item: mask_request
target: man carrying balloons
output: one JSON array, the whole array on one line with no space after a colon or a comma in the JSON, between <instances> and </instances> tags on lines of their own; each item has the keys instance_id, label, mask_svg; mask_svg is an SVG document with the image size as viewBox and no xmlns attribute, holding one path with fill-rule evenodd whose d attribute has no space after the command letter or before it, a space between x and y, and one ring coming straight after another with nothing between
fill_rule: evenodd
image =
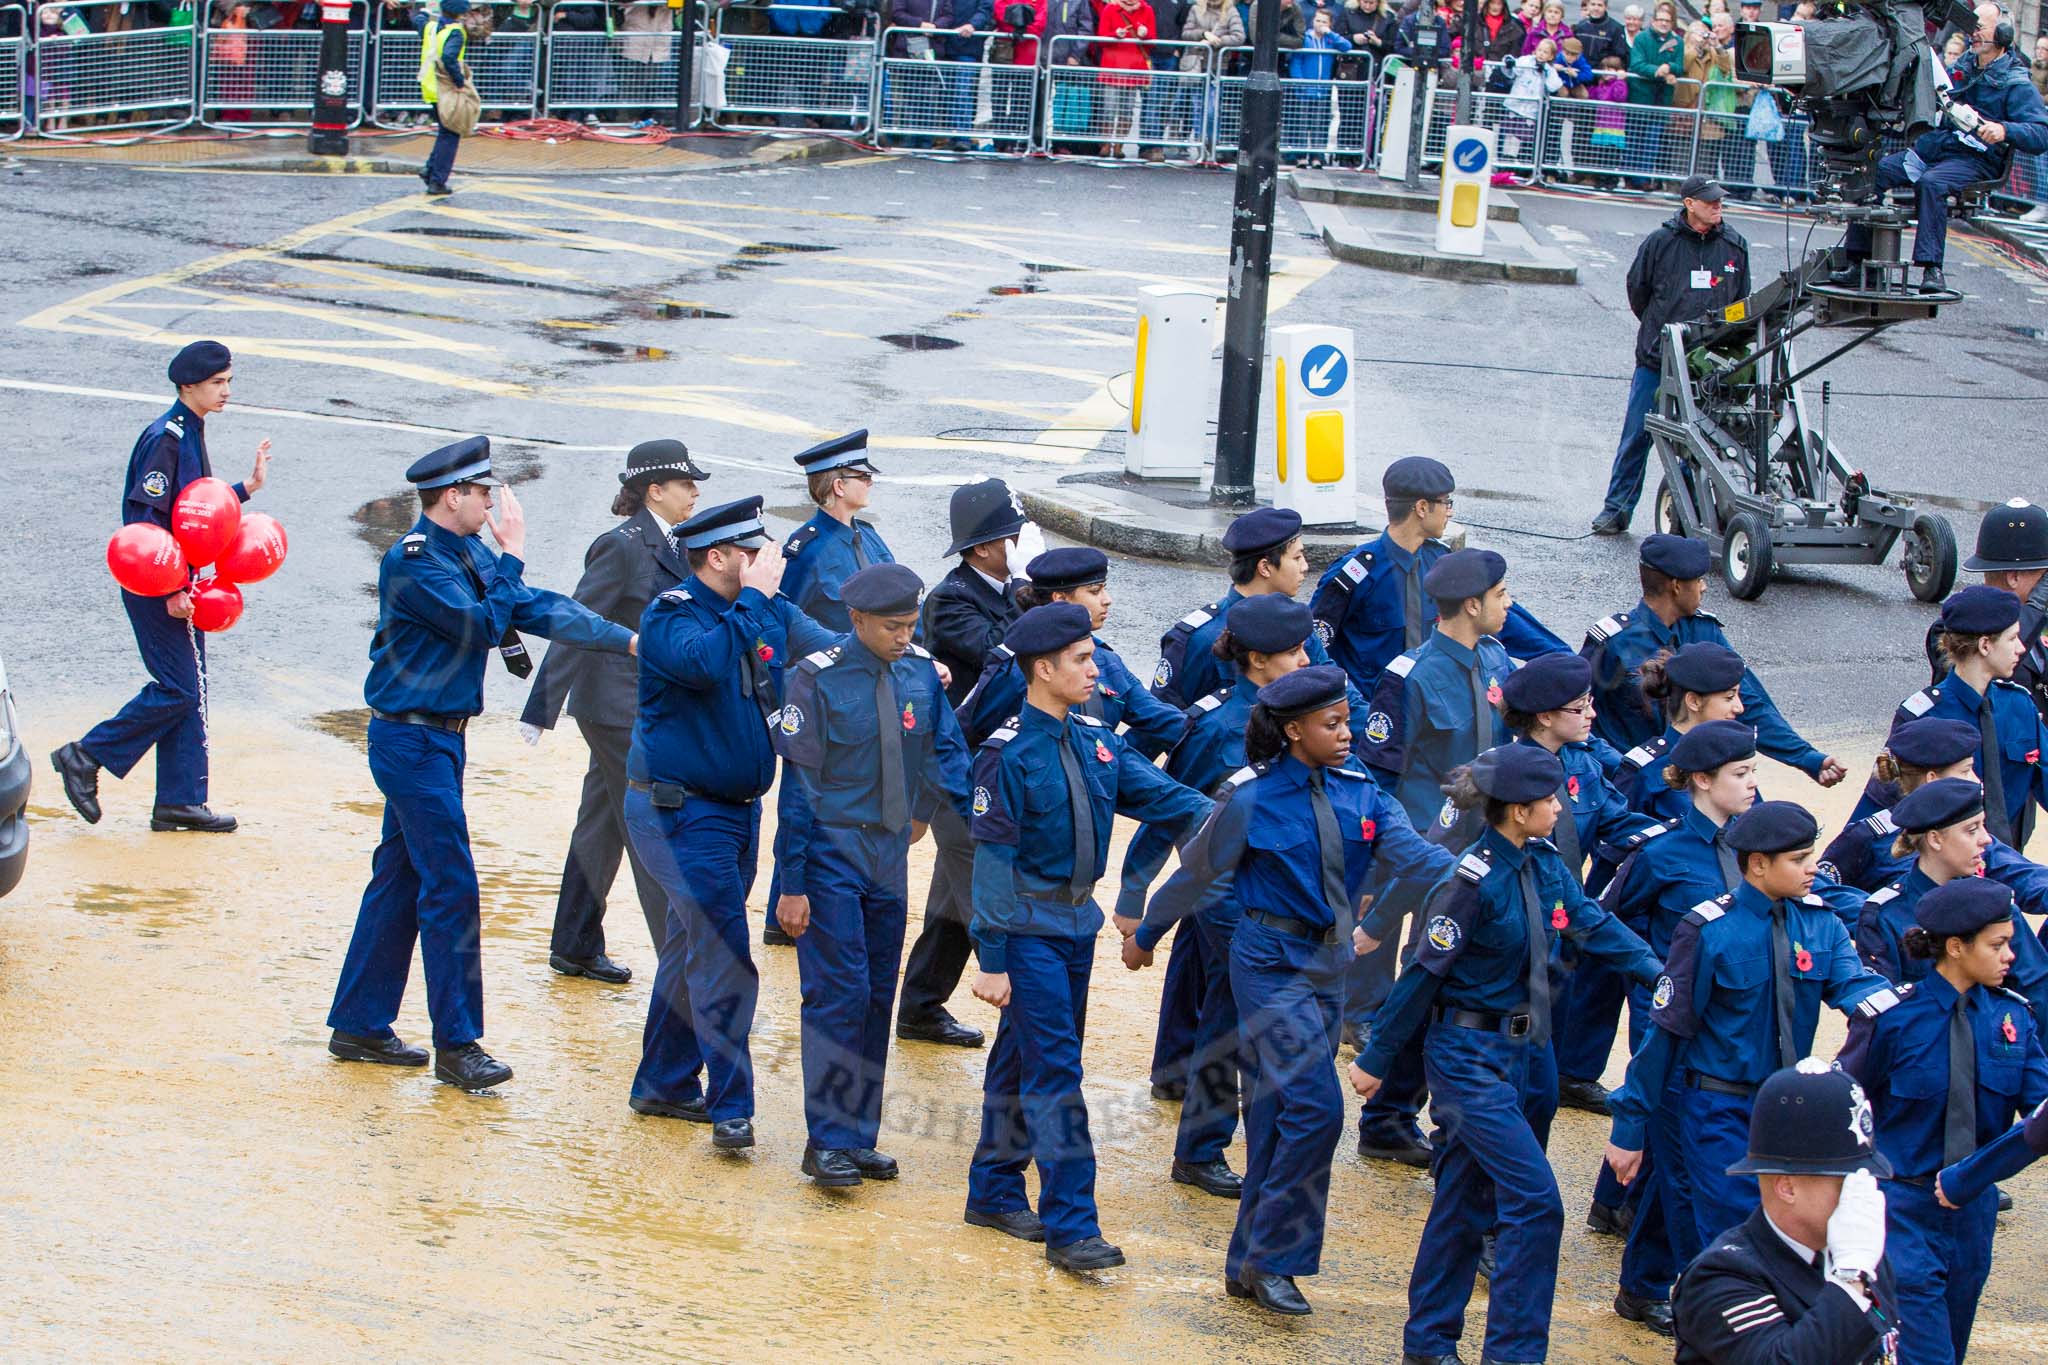
<instances>
[{"instance_id":1,"label":"man carrying balloons","mask_svg":"<svg viewBox=\"0 0 2048 1365\"><path fill-rule=\"evenodd\" d=\"M115 716L52 754L70 802L88 823L99 822L98 775L102 768L124 778L153 746L157 753L157 782L151 829L232 832L236 820L209 810L207 744L203 709L204 645L199 628L225 628L239 613L239 595L226 580L192 583L191 568L211 563L234 545L240 526L240 503L265 486L270 453L268 439L259 444L252 474L231 489L212 478L203 421L228 406L232 356L216 341L196 341L179 350L167 369L179 399L143 431L129 458L122 510L124 528L109 547L109 561L123 587L123 600L150 682Z\"/></svg>"}]
</instances>

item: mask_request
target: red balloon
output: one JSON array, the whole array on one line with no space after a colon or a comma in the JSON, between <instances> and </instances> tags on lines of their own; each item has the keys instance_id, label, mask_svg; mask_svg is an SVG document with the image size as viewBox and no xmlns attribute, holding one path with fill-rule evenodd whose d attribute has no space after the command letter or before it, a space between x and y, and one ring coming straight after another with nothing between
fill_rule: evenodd
<instances>
[{"instance_id":1,"label":"red balloon","mask_svg":"<svg viewBox=\"0 0 2048 1365\"><path fill-rule=\"evenodd\" d=\"M141 596L165 596L184 588L190 576L186 557L170 532L152 523L140 522L124 527L113 535L107 546L107 560L110 571L123 589Z\"/></svg>"},{"instance_id":2,"label":"red balloon","mask_svg":"<svg viewBox=\"0 0 2048 1365\"><path fill-rule=\"evenodd\" d=\"M171 529L190 564L202 567L211 564L234 542L241 519L240 501L230 484L217 478L207 477L192 481L180 492L173 505Z\"/></svg>"},{"instance_id":3,"label":"red balloon","mask_svg":"<svg viewBox=\"0 0 2048 1365\"><path fill-rule=\"evenodd\" d=\"M205 632L216 632L228 630L241 618L244 605L243 595L234 584L215 577L193 591L192 621L196 629Z\"/></svg>"},{"instance_id":4,"label":"red balloon","mask_svg":"<svg viewBox=\"0 0 2048 1365\"><path fill-rule=\"evenodd\" d=\"M260 512L243 516L233 541L217 560L216 571L219 576L238 584L251 584L267 578L281 566L287 554L287 538L281 526L273 517Z\"/></svg>"}]
</instances>

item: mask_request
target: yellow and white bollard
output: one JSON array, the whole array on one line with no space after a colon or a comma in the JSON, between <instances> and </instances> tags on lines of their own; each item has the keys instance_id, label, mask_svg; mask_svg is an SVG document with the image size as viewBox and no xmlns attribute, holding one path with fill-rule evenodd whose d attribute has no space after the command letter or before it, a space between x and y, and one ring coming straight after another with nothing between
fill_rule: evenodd
<instances>
[{"instance_id":1,"label":"yellow and white bollard","mask_svg":"<svg viewBox=\"0 0 2048 1365\"><path fill-rule=\"evenodd\" d=\"M1200 479L1209 446L1206 423L1217 404L1209 385L1216 301L1214 289L1188 285L1149 285L1141 287L1125 456L1126 474L1145 479Z\"/></svg>"},{"instance_id":2,"label":"yellow and white bollard","mask_svg":"<svg viewBox=\"0 0 2048 1365\"><path fill-rule=\"evenodd\" d=\"M1466 125L1452 125L1446 133L1446 151L1442 172L1436 243L1439 252L1479 257L1484 255L1489 193L1494 169L1496 134L1492 129Z\"/></svg>"},{"instance_id":3,"label":"yellow and white bollard","mask_svg":"<svg viewBox=\"0 0 2048 1365\"><path fill-rule=\"evenodd\" d=\"M1354 332L1349 328L1317 324L1299 324L1269 328L1271 410L1274 434L1270 478L1274 505L1294 509L1307 525L1348 525L1356 521L1357 497L1352 455L1352 430L1354 425L1353 358Z\"/></svg>"}]
</instances>

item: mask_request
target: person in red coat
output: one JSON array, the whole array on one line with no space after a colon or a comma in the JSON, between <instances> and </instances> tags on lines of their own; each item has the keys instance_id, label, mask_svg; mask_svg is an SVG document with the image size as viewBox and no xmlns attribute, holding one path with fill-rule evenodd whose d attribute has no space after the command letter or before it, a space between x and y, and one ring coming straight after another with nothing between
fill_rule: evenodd
<instances>
[{"instance_id":1,"label":"person in red coat","mask_svg":"<svg viewBox=\"0 0 2048 1365\"><path fill-rule=\"evenodd\" d=\"M1121 156L1123 141L1135 137L1139 98L1150 82L1151 62L1146 45L1157 36L1155 14L1146 0L1111 0L1100 9L1096 34L1108 40L1099 46L1099 64L1107 70L1099 79L1098 114L1108 139L1101 152L1105 156Z\"/></svg>"}]
</instances>

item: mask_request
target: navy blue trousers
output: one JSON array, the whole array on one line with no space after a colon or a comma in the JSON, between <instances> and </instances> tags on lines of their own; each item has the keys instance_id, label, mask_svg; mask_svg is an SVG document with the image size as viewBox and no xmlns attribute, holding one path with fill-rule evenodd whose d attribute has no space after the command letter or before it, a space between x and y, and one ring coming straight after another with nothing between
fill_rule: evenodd
<instances>
[{"instance_id":1,"label":"navy blue trousers","mask_svg":"<svg viewBox=\"0 0 2048 1365\"><path fill-rule=\"evenodd\" d=\"M1720 1235L1745 1220L1759 1205L1758 1185L1755 1176L1729 1176L1725 1168L1746 1158L1752 1101L1747 1097L1724 1094L1692 1086L1681 1078L1672 1092L1678 1100L1677 1141L1694 1218L1695 1241L1688 1246L1674 1239L1674 1248L1684 1265L1702 1247L1714 1244Z\"/></svg>"},{"instance_id":2,"label":"navy blue trousers","mask_svg":"<svg viewBox=\"0 0 2048 1365\"><path fill-rule=\"evenodd\" d=\"M808 928L795 940L801 986L800 1024L805 1111L810 1146L826 1150L875 1148L878 1142L891 1017L906 925L907 833L886 834L878 830L817 825L812 830L806 873L810 912Z\"/></svg>"},{"instance_id":3,"label":"navy blue trousers","mask_svg":"<svg viewBox=\"0 0 2048 1365\"><path fill-rule=\"evenodd\" d=\"M1459 1343L1485 1233L1495 1231L1496 1268L1490 1282L1484 1359L1527 1363L1546 1359L1563 1218L1561 1197L1545 1150L1556 1103L1556 1074L1550 1047L1489 1032L1440 1024L1430 1027L1425 1051L1433 1114L1442 1130L1434 1164L1435 1192L1411 1277L1404 1349L1419 1355L1450 1354Z\"/></svg>"},{"instance_id":4,"label":"navy blue trousers","mask_svg":"<svg viewBox=\"0 0 2048 1365\"><path fill-rule=\"evenodd\" d=\"M1894 1180L1884 1183L1887 1232L1885 1255L1896 1276L1901 1360L1914 1365L1950 1365L1964 1358L1980 1297L1990 1269L1996 1220L1997 1192L1989 1189L1957 1210L1945 1210L1936 1203L1931 1186Z\"/></svg>"},{"instance_id":5,"label":"navy blue trousers","mask_svg":"<svg viewBox=\"0 0 2048 1365\"><path fill-rule=\"evenodd\" d=\"M1941 266L1945 259L1945 241L1949 215L1946 193L1977 180L1997 177L1997 162L1972 156L1945 157L1927 165L1916 186L1916 227L1912 260L1915 264ZM1911 185L1905 169L1908 153L1900 152L1883 157L1878 164L1876 182L1881 191ZM1871 234L1866 223L1851 223L1843 241L1847 254L1854 259L1867 259L1871 249Z\"/></svg>"},{"instance_id":6,"label":"navy blue trousers","mask_svg":"<svg viewBox=\"0 0 2048 1365\"><path fill-rule=\"evenodd\" d=\"M1183 920L1175 929L1163 983L1149 1080L1155 1085L1189 1081L1190 1059L1196 1049L1196 1036L1209 979L1201 936L1191 920Z\"/></svg>"},{"instance_id":7,"label":"navy blue trousers","mask_svg":"<svg viewBox=\"0 0 2048 1365\"><path fill-rule=\"evenodd\" d=\"M1186 1068L1187 1090L1180 1113L1176 1137L1175 1160L1196 1164L1222 1158L1236 1131L1240 1106L1240 1022L1230 977L1231 935L1228 926L1218 926L1207 914L1198 914L1177 930L1176 958L1184 951L1179 938L1197 941L1204 980L1199 1015L1194 1034L1192 1053Z\"/></svg>"},{"instance_id":8,"label":"navy blue trousers","mask_svg":"<svg viewBox=\"0 0 2048 1365\"><path fill-rule=\"evenodd\" d=\"M137 596L124 590L121 595L143 664L151 679L115 716L93 728L79 743L87 756L118 778L124 778L153 746L157 750L155 802L160 805L204 804L208 798L208 769L204 722L200 707L200 679L204 664L204 634L189 629L186 621L171 617L165 608L166 598Z\"/></svg>"},{"instance_id":9,"label":"navy blue trousers","mask_svg":"<svg viewBox=\"0 0 2048 1365\"><path fill-rule=\"evenodd\" d=\"M1633 372L1625 411L1624 424L1611 469L1610 482L1603 501L1602 514L1614 514L1626 525L1632 517L1643 490L1652 440L1643 422L1654 406L1661 376L1658 369L1638 365Z\"/></svg>"},{"instance_id":10,"label":"navy blue trousers","mask_svg":"<svg viewBox=\"0 0 2048 1365\"><path fill-rule=\"evenodd\" d=\"M454 165L461 136L442 126L436 112L434 116L437 131L435 141L424 166L423 175L430 184L445 185Z\"/></svg>"},{"instance_id":11,"label":"navy blue trousers","mask_svg":"<svg viewBox=\"0 0 2048 1365\"><path fill-rule=\"evenodd\" d=\"M754 1080L749 1041L758 995L758 973L750 954L745 907L757 863L759 808L691 797L679 808L656 808L647 793L629 789L623 803L628 833L643 862L669 895L667 935L660 952L643 1035L643 1055L632 1084L633 1097L677 1103L703 1097L714 1121L753 1116Z\"/></svg>"},{"instance_id":12,"label":"navy blue trousers","mask_svg":"<svg viewBox=\"0 0 2048 1365\"><path fill-rule=\"evenodd\" d=\"M1012 934L1008 942L1009 1005L1003 1009L986 1065L981 1129L970 1167L967 1209L998 1214L1029 1208L1023 1170L1035 1161L1040 1179L1039 1213L1050 1247L1063 1247L1100 1234L1094 1191L1096 1166L1082 1086L1081 1054L1094 939Z\"/></svg>"},{"instance_id":13,"label":"navy blue trousers","mask_svg":"<svg viewBox=\"0 0 2048 1365\"><path fill-rule=\"evenodd\" d=\"M1628 1233L1620 1267L1619 1284L1622 1289L1645 1299L1668 1301L1678 1271L1702 1250L1692 1206L1689 1174L1680 1148L1679 1103L1675 1090L1667 1089L1664 1101L1651 1115L1648 1140L1638 1172L1626 1193L1637 1209ZM1622 1188L1603 1161L1601 1172L1602 1187Z\"/></svg>"},{"instance_id":14,"label":"navy blue trousers","mask_svg":"<svg viewBox=\"0 0 2048 1365\"><path fill-rule=\"evenodd\" d=\"M448 1048L476 1041L483 1033L479 887L472 857L462 795L465 749L463 736L438 729L371 718L368 728L368 766L385 802L382 833L328 1019L330 1028L366 1037L388 1037L408 982L415 939L420 946L435 1047Z\"/></svg>"},{"instance_id":15,"label":"navy blue trousers","mask_svg":"<svg viewBox=\"0 0 2048 1365\"><path fill-rule=\"evenodd\" d=\"M1237 925L1230 945L1230 988L1237 1005L1240 1049L1248 1098L1245 1119L1247 1157L1238 1215L1226 1257L1226 1276L1239 1281L1256 1272L1297 1276L1318 1274L1326 1221L1332 1158L1344 1125L1344 1104L1334 1064L1340 1031L1343 982L1350 945L1309 942L1247 919Z\"/></svg>"}]
</instances>

